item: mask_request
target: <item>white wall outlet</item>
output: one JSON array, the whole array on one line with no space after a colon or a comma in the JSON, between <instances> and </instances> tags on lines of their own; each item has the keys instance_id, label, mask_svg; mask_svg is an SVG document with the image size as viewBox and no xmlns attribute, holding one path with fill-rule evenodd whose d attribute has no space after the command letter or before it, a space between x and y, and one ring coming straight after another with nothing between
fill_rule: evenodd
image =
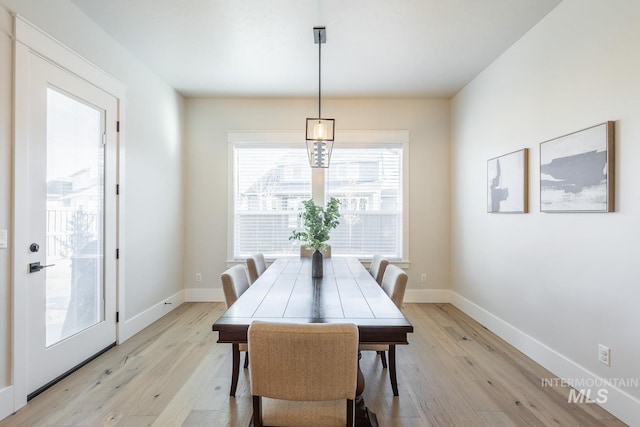
<instances>
[{"instance_id":1,"label":"white wall outlet","mask_svg":"<svg viewBox=\"0 0 640 427\"><path fill-rule=\"evenodd\" d=\"M427 281L427 277L425 273L424 273L422 274L421 275L421 280L420 278L421 283L426 283Z\"/></svg>"},{"instance_id":2,"label":"white wall outlet","mask_svg":"<svg viewBox=\"0 0 640 427\"><path fill-rule=\"evenodd\" d=\"M600 362L608 366L611 366L611 352L610 348L605 346L599 343L599 347L598 358Z\"/></svg>"},{"instance_id":3,"label":"white wall outlet","mask_svg":"<svg viewBox=\"0 0 640 427\"><path fill-rule=\"evenodd\" d=\"M202 280L202 274L200 273L196 273L195 278L196 282L201 282Z\"/></svg>"}]
</instances>

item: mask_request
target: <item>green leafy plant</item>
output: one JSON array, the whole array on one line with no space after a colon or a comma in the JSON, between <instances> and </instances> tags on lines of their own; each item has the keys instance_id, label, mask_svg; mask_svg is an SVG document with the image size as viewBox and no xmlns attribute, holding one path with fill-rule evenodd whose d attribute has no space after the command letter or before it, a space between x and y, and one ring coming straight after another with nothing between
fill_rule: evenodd
<instances>
[{"instance_id":1,"label":"green leafy plant","mask_svg":"<svg viewBox=\"0 0 640 427\"><path fill-rule=\"evenodd\" d=\"M300 231L294 230L288 240L300 240L306 244L307 249L323 251L326 247L326 243L329 239L330 231L339 225L338 219L340 215L339 211L340 201L332 197L327 204L326 209L324 209L320 206L316 205L313 200L307 200L302 202L304 206L304 211L300 213L299 217L303 219L304 231Z\"/></svg>"}]
</instances>

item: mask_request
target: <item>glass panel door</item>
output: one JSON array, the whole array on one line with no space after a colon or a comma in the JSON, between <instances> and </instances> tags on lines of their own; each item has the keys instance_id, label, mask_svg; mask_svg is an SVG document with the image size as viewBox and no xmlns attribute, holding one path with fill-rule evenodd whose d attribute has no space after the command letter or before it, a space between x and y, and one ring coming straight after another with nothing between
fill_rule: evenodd
<instances>
[{"instance_id":1,"label":"glass panel door","mask_svg":"<svg viewBox=\"0 0 640 427\"><path fill-rule=\"evenodd\" d=\"M27 337L27 396L33 397L62 375L116 342L116 213L117 129L118 102L116 98L83 79L37 56L29 56L28 115L24 120L28 125L25 171L19 171L25 178L25 214L23 219L26 233L19 242L28 252L26 269Z\"/></svg>"}]
</instances>

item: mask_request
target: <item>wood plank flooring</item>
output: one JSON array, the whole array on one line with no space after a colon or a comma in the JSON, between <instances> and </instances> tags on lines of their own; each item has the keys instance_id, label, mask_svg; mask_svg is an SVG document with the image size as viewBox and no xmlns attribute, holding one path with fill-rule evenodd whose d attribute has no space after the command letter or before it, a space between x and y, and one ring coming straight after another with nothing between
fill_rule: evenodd
<instances>
[{"instance_id":1,"label":"wood plank flooring","mask_svg":"<svg viewBox=\"0 0 640 427\"><path fill-rule=\"evenodd\" d=\"M374 352L363 352L361 365L366 381L365 400L368 407L376 413L381 426L459 427L568 426L623 426L626 425L593 403L567 403L569 389L561 387L542 387L542 378L553 378L551 374L450 304L405 304L403 311L415 327L408 346L398 346L397 353L399 396L394 399L388 376ZM186 303L122 344L112 349L29 402L27 406L1 422L0 426L249 426L252 411L247 371L241 372L236 398L228 397L231 369L231 345L216 343L217 334L211 331L211 325L224 311L223 303Z\"/></svg>"}]
</instances>

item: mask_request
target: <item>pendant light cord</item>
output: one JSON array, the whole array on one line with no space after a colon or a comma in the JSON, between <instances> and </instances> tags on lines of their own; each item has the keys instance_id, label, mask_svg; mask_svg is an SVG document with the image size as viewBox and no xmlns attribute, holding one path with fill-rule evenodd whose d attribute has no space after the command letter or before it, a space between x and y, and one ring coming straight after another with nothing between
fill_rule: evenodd
<instances>
[{"instance_id":1,"label":"pendant light cord","mask_svg":"<svg viewBox=\"0 0 640 427\"><path fill-rule=\"evenodd\" d=\"M321 37L321 33L319 30L319 44L318 42L319 48L319 81L318 88L319 86L318 105L319 112L318 114L318 118L322 118L321 111L321 48L322 42Z\"/></svg>"}]
</instances>

